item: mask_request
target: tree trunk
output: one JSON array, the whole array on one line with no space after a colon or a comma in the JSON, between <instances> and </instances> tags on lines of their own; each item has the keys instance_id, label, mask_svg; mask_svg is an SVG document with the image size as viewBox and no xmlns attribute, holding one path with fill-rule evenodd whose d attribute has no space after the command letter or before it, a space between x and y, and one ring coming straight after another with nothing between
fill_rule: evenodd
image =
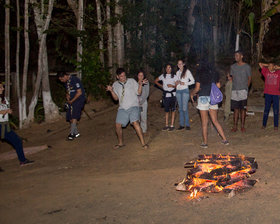
<instances>
[{"instance_id":1,"label":"tree trunk","mask_svg":"<svg viewBox=\"0 0 280 224\"><path fill-rule=\"evenodd\" d=\"M45 43L43 46L43 50L41 58L42 60L42 68L41 66L42 74L42 92L44 111L45 117L45 121L48 122L57 119L59 115L59 111L58 108L53 101L51 95L50 87L49 82L48 60L47 51L47 47Z\"/></svg>"},{"instance_id":2,"label":"tree trunk","mask_svg":"<svg viewBox=\"0 0 280 224\"><path fill-rule=\"evenodd\" d=\"M108 40L108 44L107 48L108 52L108 65L110 73L112 76L113 77L113 45L113 38L111 22L110 4L110 0L106 0L106 10L107 24Z\"/></svg>"},{"instance_id":3,"label":"tree trunk","mask_svg":"<svg viewBox=\"0 0 280 224\"><path fill-rule=\"evenodd\" d=\"M191 0L189 6L188 12L187 16L188 14L187 25L187 35L190 36L192 35L195 22L195 17L193 15L193 11L197 3L197 0ZM191 44L189 43L185 45L185 55L189 55L188 54L190 50Z\"/></svg>"},{"instance_id":4,"label":"tree trunk","mask_svg":"<svg viewBox=\"0 0 280 224\"><path fill-rule=\"evenodd\" d=\"M19 118L19 127L21 130L22 126L22 100L20 92L20 87L19 66L19 62L20 44L20 11L19 0L16 0L17 16L17 40L16 57L16 74L15 78L16 82L16 91L18 100Z\"/></svg>"},{"instance_id":5,"label":"tree trunk","mask_svg":"<svg viewBox=\"0 0 280 224\"><path fill-rule=\"evenodd\" d=\"M238 10L236 18L236 23L237 31L236 38L235 47L235 51L238 51L239 50L240 36L241 31L240 28L240 20L242 5L242 0L238 3Z\"/></svg>"},{"instance_id":6,"label":"tree trunk","mask_svg":"<svg viewBox=\"0 0 280 224\"><path fill-rule=\"evenodd\" d=\"M100 56L100 60L104 67L104 49L103 51L104 46L103 35L102 27L102 23L101 8L100 9L101 5L101 4L100 0L96 0L97 19L99 34L99 39L100 37L99 44Z\"/></svg>"},{"instance_id":7,"label":"tree trunk","mask_svg":"<svg viewBox=\"0 0 280 224\"><path fill-rule=\"evenodd\" d=\"M79 0L78 11L77 25L77 29L80 33L80 35L84 28L83 27L83 23L84 9L83 0ZM77 39L77 59L78 63L81 63L82 58L81 57L83 52L83 48L81 38L80 36ZM78 71L78 75L77 76L81 79L82 79L82 75L81 71Z\"/></svg>"},{"instance_id":8,"label":"tree trunk","mask_svg":"<svg viewBox=\"0 0 280 224\"><path fill-rule=\"evenodd\" d=\"M5 11L5 95L8 100L10 100L10 30L9 32L10 26L10 0L6 0L5 2L6 6Z\"/></svg>"},{"instance_id":9,"label":"tree trunk","mask_svg":"<svg viewBox=\"0 0 280 224\"><path fill-rule=\"evenodd\" d=\"M124 31L123 26L120 21L119 19L118 22L115 27L114 30L114 37L116 44L116 45L117 63L119 67L123 67L124 65ZM116 5L115 12L116 16L118 16L122 15L122 8L119 4L119 0L116 1Z\"/></svg>"},{"instance_id":10,"label":"tree trunk","mask_svg":"<svg viewBox=\"0 0 280 224\"><path fill-rule=\"evenodd\" d=\"M30 50L29 39L29 32L28 34L29 26L29 0L25 0L24 9L24 34L25 46L24 65L23 69L22 88L22 119L23 123L24 121L27 117L26 104L26 100L27 82L27 77L29 61L29 54Z\"/></svg>"},{"instance_id":11,"label":"tree trunk","mask_svg":"<svg viewBox=\"0 0 280 224\"><path fill-rule=\"evenodd\" d=\"M260 61L262 58L262 52L264 39L265 35L269 30L269 24L271 20L271 18L267 18L262 20L261 20L260 24L259 35L257 46L257 61ZM271 4L273 3L273 0L262 0L261 6L262 8L262 14L260 15L264 16L267 11L271 8Z\"/></svg>"},{"instance_id":12,"label":"tree trunk","mask_svg":"<svg viewBox=\"0 0 280 224\"><path fill-rule=\"evenodd\" d=\"M43 5L41 5L41 9L38 8L38 5L34 4L37 3L36 0L31 0L31 3L33 3L33 8L35 17L35 22L37 30L39 43L38 62L38 70L36 82L35 89L29 108L29 112L28 117L25 124L28 124L34 120L34 111L37 104L38 97L41 81L42 80L43 101L44 107L45 117L46 121L52 120L58 117L59 112L57 106L53 103L50 92L49 80L48 75L49 75L48 68L47 52L46 41L47 34L45 32L48 28L50 23L54 0L49 0L48 8L48 12L45 14ZM44 0L41 0L42 4Z\"/></svg>"}]
</instances>

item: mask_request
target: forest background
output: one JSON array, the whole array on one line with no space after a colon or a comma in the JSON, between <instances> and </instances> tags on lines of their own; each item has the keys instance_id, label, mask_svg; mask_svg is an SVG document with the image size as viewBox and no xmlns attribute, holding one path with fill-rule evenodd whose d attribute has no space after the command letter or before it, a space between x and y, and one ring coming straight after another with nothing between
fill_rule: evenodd
<instances>
[{"instance_id":1,"label":"forest background","mask_svg":"<svg viewBox=\"0 0 280 224\"><path fill-rule=\"evenodd\" d=\"M150 81L163 72L163 67L168 63L175 65L178 59L183 59L193 72L200 58L206 55L211 63L233 63L233 54L236 49L240 49L245 52L246 60L256 70L258 61L274 61L279 64L280 34L280 0L131 0L13 0L0 0L0 29L5 32L0 32L0 81L4 81L6 86L5 94L18 109L13 121L21 128L29 126L32 122L40 120L51 121L57 119L64 102L64 90L62 85L58 83L54 75L58 71L75 72L83 81L87 94L95 98L106 97L105 85L115 80L114 70L118 67L124 67L129 75L133 77L139 69L144 69Z\"/></svg>"}]
</instances>

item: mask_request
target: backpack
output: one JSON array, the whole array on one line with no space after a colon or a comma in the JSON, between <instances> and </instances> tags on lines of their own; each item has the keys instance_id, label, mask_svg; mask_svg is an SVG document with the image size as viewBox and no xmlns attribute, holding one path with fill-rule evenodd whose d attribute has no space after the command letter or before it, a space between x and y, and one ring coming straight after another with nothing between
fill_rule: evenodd
<instances>
[{"instance_id":1,"label":"backpack","mask_svg":"<svg viewBox=\"0 0 280 224\"><path fill-rule=\"evenodd\" d=\"M210 98L210 104L213 105L220 104L218 103L222 102L223 98L223 95L219 88L217 87L215 83L212 83L211 87Z\"/></svg>"}]
</instances>

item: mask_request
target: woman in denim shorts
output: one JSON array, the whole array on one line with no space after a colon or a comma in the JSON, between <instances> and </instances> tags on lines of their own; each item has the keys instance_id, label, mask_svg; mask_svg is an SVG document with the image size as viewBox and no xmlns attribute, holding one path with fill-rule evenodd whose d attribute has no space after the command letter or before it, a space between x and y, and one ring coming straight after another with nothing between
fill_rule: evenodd
<instances>
[{"instance_id":1,"label":"woman in denim shorts","mask_svg":"<svg viewBox=\"0 0 280 224\"><path fill-rule=\"evenodd\" d=\"M214 83L220 88L219 77L217 73L213 68L215 67L209 65L207 60L202 60L199 65L198 69L197 69L195 89L191 92L191 99L194 103L193 97L197 94L199 95L198 100L197 108L200 112L202 129L203 141L200 147L204 148L208 148L208 138L207 134L208 124L208 112L212 122L216 128L219 134L222 138L222 144L227 145L229 144L225 136L223 129L218 121L217 117L218 111L218 105L211 105L210 100L211 84Z\"/></svg>"}]
</instances>

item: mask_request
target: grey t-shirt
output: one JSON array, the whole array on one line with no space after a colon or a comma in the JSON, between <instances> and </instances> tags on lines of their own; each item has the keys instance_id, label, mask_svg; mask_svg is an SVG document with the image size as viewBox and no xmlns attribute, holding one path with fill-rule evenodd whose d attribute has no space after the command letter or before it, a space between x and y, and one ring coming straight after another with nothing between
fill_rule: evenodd
<instances>
[{"instance_id":1,"label":"grey t-shirt","mask_svg":"<svg viewBox=\"0 0 280 224\"><path fill-rule=\"evenodd\" d=\"M142 92L140 96L138 96L139 102L140 107L147 99L149 95L149 88L150 86L148 82L147 84L143 85L142 90Z\"/></svg>"},{"instance_id":2,"label":"grey t-shirt","mask_svg":"<svg viewBox=\"0 0 280 224\"><path fill-rule=\"evenodd\" d=\"M119 102L119 109L124 109L126 110L132 107L139 106L138 97L138 83L133 79L132 78L128 78L126 82L124 83L117 81L113 83L113 90L116 94L118 96Z\"/></svg>"},{"instance_id":3,"label":"grey t-shirt","mask_svg":"<svg viewBox=\"0 0 280 224\"><path fill-rule=\"evenodd\" d=\"M248 77L252 75L251 71L251 67L247 64L239 65L236 63L232 65L230 69L230 74L233 78L232 90L248 90Z\"/></svg>"}]
</instances>

